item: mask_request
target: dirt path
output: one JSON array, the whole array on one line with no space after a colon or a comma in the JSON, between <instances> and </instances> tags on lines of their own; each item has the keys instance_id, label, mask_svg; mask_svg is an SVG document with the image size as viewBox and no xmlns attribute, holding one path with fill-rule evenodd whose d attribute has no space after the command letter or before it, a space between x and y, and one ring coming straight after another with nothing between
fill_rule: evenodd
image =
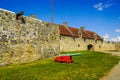
<instances>
[{"instance_id":1,"label":"dirt path","mask_svg":"<svg viewBox=\"0 0 120 80\"><path fill-rule=\"evenodd\" d=\"M99 80L120 80L120 60L119 63L109 72L107 76L106 76ZM120 56L120 52L109 52L107 53L111 53L111 54Z\"/></svg>"}]
</instances>

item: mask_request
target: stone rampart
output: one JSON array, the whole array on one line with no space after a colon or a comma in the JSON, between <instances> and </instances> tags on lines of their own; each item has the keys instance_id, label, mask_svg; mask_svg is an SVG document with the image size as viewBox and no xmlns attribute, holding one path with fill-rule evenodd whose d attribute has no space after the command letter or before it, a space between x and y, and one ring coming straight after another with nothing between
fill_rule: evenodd
<instances>
[{"instance_id":1,"label":"stone rampart","mask_svg":"<svg viewBox=\"0 0 120 80\"><path fill-rule=\"evenodd\" d=\"M8 11L3 9L0 9L0 65L15 63L24 62L28 62L36 60L42 59L53 56L59 54L60 50L59 49L59 27L56 25L52 25L54 24L44 22L40 20L35 19L35 18L23 16L25 23L21 23L23 22L20 20L16 20L16 14L13 12Z\"/></svg>"}]
</instances>

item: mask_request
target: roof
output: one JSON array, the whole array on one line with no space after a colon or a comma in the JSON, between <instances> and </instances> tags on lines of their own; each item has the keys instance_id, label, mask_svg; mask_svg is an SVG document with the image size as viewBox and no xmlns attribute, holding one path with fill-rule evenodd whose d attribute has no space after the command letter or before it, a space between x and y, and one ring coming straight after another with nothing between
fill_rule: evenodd
<instances>
[{"instance_id":1,"label":"roof","mask_svg":"<svg viewBox=\"0 0 120 80\"><path fill-rule=\"evenodd\" d=\"M79 37L78 34L78 29L76 28L68 27L61 25L59 25L60 33L60 35L68 36L73 37Z\"/></svg>"},{"instance_id":2,"label":"roof","mask_svg":"<svg viewBox=\"0 0 120 80\"><path fill-rule=\"evenodd\" d=\"M103 40L99 35L94 32L86 30L81 30L82 34L82 38L89 39L94 39L95 37L96 34L96 39L99 40Z\"/></svg>"},{"instance_id":3,"label":"roof","mask_svg":"<svg viewBox=\"0 0 120 80\"><path fill-rule=\"evenodd\" d=\"M79 37L78 33L79 29L78 28L68 27L63 25L59 25L60 32L60 36L61 35L72 37ZM95 38L94 35L96 34L96 39L99 40L103 40L100 36L94 32L83 29L81 29L82 37L82 38L87 39L94 39Z\"/></svg>"}]
</instances>

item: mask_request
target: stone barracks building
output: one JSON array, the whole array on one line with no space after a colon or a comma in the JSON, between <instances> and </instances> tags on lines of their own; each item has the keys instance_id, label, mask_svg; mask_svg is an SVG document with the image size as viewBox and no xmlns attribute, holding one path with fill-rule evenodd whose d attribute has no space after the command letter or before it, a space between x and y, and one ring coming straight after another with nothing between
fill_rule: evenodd
<instances>
[{"instance_id":1,"label":"stone barracks building","mask_svg":"<svg viewBox=\"0 0 120 80\"><path fill-rule=\"evenodd\" d=\"M59 36L60 40L60 51L73 51L88 50L93 50L97 51L108 50L115 50L115 44L114 42L104 41L103 42L103 38L96 33L92 31L86 30L85 27L81 27L78 29L79 28L69 27L66 22L64 23L62 24L64 25L59 25L60 33L60 38Z\"/></svg>"}]
</instances>

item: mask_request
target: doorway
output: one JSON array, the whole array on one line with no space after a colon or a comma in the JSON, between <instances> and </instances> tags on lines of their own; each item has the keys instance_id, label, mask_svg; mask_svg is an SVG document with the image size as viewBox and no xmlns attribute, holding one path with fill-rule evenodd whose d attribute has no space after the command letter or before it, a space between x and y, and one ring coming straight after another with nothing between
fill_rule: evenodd
<instances>
[{"instance_id":1,"label":"doorway","mask_svg":"<svg viewBox=\"0 0 120 80\"><path fill-rule=\"evenodd\" d=\"M88 50L93 50L93 46L94 45L90 44L87 46Z\"/></svg>"}]
</instances>

